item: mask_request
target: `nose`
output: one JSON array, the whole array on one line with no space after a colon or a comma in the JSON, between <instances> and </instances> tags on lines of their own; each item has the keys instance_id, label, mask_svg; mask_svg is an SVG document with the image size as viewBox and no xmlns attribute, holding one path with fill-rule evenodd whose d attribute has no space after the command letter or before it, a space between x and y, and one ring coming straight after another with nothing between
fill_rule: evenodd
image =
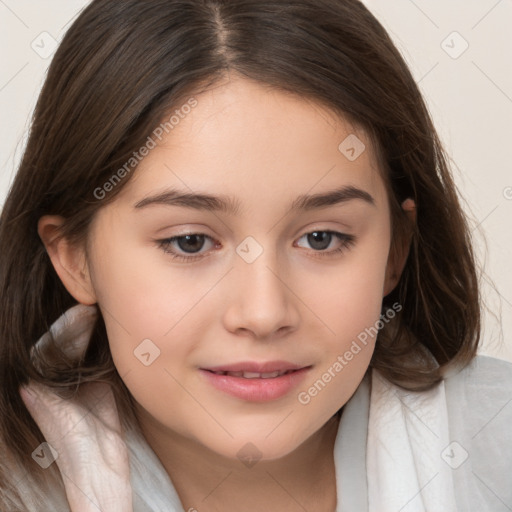
<instances>
[{"instance_id":1,"label":"nose","mask_svg":"<svg viewBox=\"0 0 512 512\"><path fill-rule=\"evenodd\" d=\"M269 250L263 250L262 254L254 261L250 263L242 258L236 257L235 267L230 277L229 283L227 307L224 317L224 323L227 330L236 334L249 333L255 338L265 340L280 336L296 329L300 320L298 305L300 301L293 290L293 284L289 282L289 273L283 271L282 265L279 266L275 253Z\"/></svg>"}]
</instances>

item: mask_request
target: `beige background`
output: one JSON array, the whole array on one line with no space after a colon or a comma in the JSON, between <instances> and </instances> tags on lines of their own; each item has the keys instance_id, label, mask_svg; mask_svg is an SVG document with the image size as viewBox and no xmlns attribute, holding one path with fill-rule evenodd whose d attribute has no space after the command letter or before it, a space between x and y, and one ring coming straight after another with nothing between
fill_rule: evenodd
<instances>
[{"instance_id":1,"label":"beige background","mask_svg":"<svg viewBox=\"0 0 512 512\"><path fill-rule=\"evenodd\" d=\"M455 178L466 204L466 210L470 218L479 257L484 268L483 289L490 311L485 314L482 352L512 361L512 189L512 168L510 152L512 145L512 0L365 0L366 4L388 30L409 64L426 98L441 137L452 158ZM82 0L0 0L0 41L2 57L0 74L0 205L4 200L24 145L29 116L35 104L53 49L81 8L89 2ZM493 280L497 293L488 285Z\"/></svg>"}]
</instances>

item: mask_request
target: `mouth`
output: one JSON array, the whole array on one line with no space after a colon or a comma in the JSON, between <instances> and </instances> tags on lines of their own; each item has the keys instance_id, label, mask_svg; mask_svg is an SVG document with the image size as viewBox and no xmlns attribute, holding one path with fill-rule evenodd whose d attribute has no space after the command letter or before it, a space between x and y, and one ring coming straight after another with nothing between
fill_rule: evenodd
<instances>
[{"instance_id":1,"label":"mouth","mask_svg":"<svg viewBox=\"0 0 512 512\"><path fill-rule=\"evenodd\" d=\"M233 374L238 374L232 376L241 376L244 374L248 376L245 378L260 378L261 375L264 378L271 378L287 372L295 371L307 367L307 365L302 365L285 361L269 361L260 363L253 361L245 361L241 362L216 366L204 368L200 368L214 373ZM251 376L251 374L257 374L258 377Z\"/></svg>"},{"instance_id":2,"label":"mouth","mask_svg":"<svg viewBox=\"0 0 512 512\"><path fill-rule=\"evenodd\" d=\"M287 370L270 372L264 373L244 371L219 371L205 370L218 375L225 375L233 377L240 377L246 379L265 379L274 378L294 372L299 370Z\"/></svg>"},{"instance_id":3,"label":"mouth","mask_svg":"<svg viewBox=\"0 0 512 512\"><path fill-rule=\"evenodd\" d=\"M221 392L250 402L264 402L278 399L287 395L304 379L312 367L312 365L307 366L278 361L261 364L250 362L227 365L222 367L200 368L208 383Z\"/></svg>"}]
</instances>

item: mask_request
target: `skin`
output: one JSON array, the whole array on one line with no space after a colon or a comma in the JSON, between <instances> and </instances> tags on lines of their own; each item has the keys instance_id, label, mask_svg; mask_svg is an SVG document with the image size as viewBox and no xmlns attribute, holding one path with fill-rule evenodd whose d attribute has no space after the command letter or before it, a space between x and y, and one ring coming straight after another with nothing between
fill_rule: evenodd
<instances>
[{"instance_id":1,"label":"skin","mask_svg":"<svg viewBox=\"0 0 512 512\"><path fill-rule=\"evenodd\" d=\"M63 218L49 215L39 219L39 232L60 278L71 294L82 304L98 304L104 317L115 366L137 402L137 414L145 436L170 476L186 510L210 511L230 509L239 511L274 510L334 510L336 502L333 449L339 423L333 415L350 399L367 370L375 343L373 338L306 406L296 396L317 381L350 346L359 333L378 322L383 298L396 286L408 252L407 244L399 255L390 252L391 232L388 199L368 136L318 104L235 76L196 97L198 104L140 164L133 177L114 202L100 209L90 228L87 251L56 237ZM312 367L306 380L286 396L272 402L248 402L216 390L204 378L198 368L249 360L266 361L278 359ZM137 209L134 204L173 185L183 190L235 197L241 203L238 215L167 205L153 205ZM346 185L361 188L375 198L374 206L360 199L309 211L290 212L290 204L298 195L324 192ZM187 233L207 234L203 246L167 245L183 256L188 246L201 256L188 262L172 259L156 241ZM308 233L328 230L355 236L355 243L334 254L343 245L335 236L319 251ZM367 147L355 161L350 161L337 148L349 134L355 134ZM160 356L146 367L133 354L143 339L150 339L160 349ZM250 235L264 250L252 264L241 258L235 250ZM245 466L236 455L248 442L255 446L262 458L252 467ZM408 202L409 215L414 219L414 210Z\"/></svg>"}]
</instances>

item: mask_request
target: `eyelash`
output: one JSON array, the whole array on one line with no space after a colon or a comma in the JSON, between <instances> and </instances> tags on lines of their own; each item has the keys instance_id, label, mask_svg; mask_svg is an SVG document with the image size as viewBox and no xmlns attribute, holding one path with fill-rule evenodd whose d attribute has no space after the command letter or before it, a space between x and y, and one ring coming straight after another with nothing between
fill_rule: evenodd
<instances>
[{"instance_id":1,"label":"eyelash","mask_svg":"<svg viewBox=\"0 0 512 512\"><path fill-rule=\"evenodd\" d=\"M210 240L214 240L207 235L200 233L186 233L181 235L156 241L159 247L174 260L189 262L204 258L203 253L191 256L185 256L169 249L172 243L188 236L203 236ZM340 233L335 231L325 230L313 230L313 231L306 233L299 238L301 238L313 233L327 233L333 235L342 242L341 246L337 249L329 251L321 250L312 250L321 257L331 257L342 253L355 245L356 237L352 235Z\"/></svg>"}]
</instances>

